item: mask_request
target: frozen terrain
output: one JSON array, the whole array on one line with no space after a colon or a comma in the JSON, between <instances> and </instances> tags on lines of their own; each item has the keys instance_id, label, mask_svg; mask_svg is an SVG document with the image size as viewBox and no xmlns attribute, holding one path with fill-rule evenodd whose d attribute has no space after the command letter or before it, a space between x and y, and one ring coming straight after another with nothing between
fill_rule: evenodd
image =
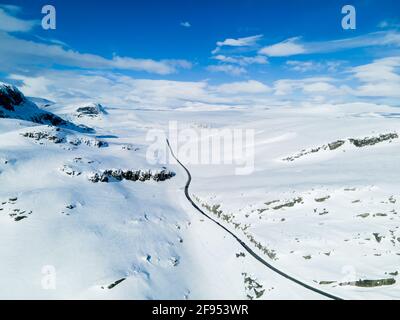
<instances>
[{"instance_id":1,"label":"frozen terrain","mask_svg":"<svg viewBox=\"0 0 400 320\"><path fill-rule=\"evenodd\" d=\"M176 163L152 164L145 158L149 143L145 138L150 129L163 129L167 134L170 121L176 121L182 128L255 129L255 171L248 175L236 175L234 165L206 165L186 164L192 175L190 194L197 204L249 245L254 251L279 269L310 285L345 299L398 298L400 291L398 274L400 270L399 124L400 111L389 106L370 104L323 105L245 108L191 109L157 110L107 106L93 99L92 103L72 104L25 97L15 88L2 86L0 92L0 239L0 298L11 298L172 299L323 299L325 298L278 275L247 254L233 238L218 226L200 215L185 198L186 172Z\"/></svg>"}]
</instances>

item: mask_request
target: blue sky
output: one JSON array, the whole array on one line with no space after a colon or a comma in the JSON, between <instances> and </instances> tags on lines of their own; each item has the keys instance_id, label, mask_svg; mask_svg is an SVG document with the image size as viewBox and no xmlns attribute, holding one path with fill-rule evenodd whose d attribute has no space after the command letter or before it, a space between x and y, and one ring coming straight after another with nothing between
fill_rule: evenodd
<instances>
[{"instance_id":1,"label":"blue sky","mask_svg":"<svg viewBox=\"0 0 400 320\"><path fill-rule=\"evenodd\" d=\"M377 99L373 93L364 91L374 82L360 83L360 71L363 75L378 68L373 63L383 63L383 69L394 75L378 74L376 80L395 80L387 86L388 92L396 91L398 70L397 59L400 55L400 2L396 0L333 1L309 0L304 1L286 0L229 0L210 1L206 0L136 1L117 0L112 2L89 0L55 0L50 2L9 0L0 7L0 53L3 57L0 67L0 75L3 81L22 81L22 77L38 77L50 73L72 71L84 73L103 72L109 78L116 74L138 79L164 80L187 82L206 82L210 85L223 85L227 83L260 83L272 89L274 95L279 95L282 81L307 81L311 78L319 78L321 86L315 85L310 90L322 90L347 85L361 93L350 94L359 98ZM44 4L53 4L57 11L57 30L44 30L40 27L41 9ZM346 3L356 7L357 19L357 30L344 30L341 25L342 16L341 9ZM284 82L283 88L288 84L295 92L302 84ZM351 85L356 82L363 90ZM392 98L390 94L385 96L377 98ZM10 18L15 26L10 28ZM369 66L367 71L361 66ZM341 85L335 83L340 79Z\"/></svg>"}]
</instances>

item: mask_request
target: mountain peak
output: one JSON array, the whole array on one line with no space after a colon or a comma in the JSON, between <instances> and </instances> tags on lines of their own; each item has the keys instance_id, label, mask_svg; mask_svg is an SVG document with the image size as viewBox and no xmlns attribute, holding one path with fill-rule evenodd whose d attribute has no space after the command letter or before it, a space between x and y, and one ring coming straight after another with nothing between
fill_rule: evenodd
<instances>
[{"instance_id":1,"label":"mountain peak","mask_svg":"<svg viewBox=\"0 0 400 320\"><path fill-rule=\"evenodd\" d=\"M15 106L18 106L22 104L26 99L22 92L18 90L15 86L3 84L0 84L0 106L9 111L15 111Z\"/></svg>"},{"instance_id":2,"label":"mountain peak","mask_svg":"<svg viewBox=\"0 0 400 320\"><path fill-rule=\"evenodd\" d=\"M78 126L71 122L67 121L56 115L48 111L43 110L37 106L34 102L24 96L24 94L17 88L11 85L0 83L0 118L8 118L29 121L40 124L46 124L54 126L60 126L67 127L70 129L85 132L93 131L93 129L86 127L82 125Z\"/></svg>"}]
</instances>

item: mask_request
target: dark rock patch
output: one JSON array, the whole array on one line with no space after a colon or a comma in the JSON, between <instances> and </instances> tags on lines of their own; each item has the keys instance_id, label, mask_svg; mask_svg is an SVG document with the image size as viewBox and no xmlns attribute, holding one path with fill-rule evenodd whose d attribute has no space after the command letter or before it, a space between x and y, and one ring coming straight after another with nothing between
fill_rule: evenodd
<instances>
[{"instance_id":1,"label":"dark rock patch","mask_svg":"<svg viewBox=\"0 0 400 320\"><path fill-rule=\"evenodd\" d=\"M154 172L150 170L105 170L100 173L96 173L89 178L89 180L95 183L100 182L107 182L127 180L130 181L138 181L145 182L143 181L153 180L157 182L162 181L168 180L175 176L175 173L164 169L163 170Z\"/></svg>"},{"instance_id":2,"label":"dark rock patch","mask_svg":"<svg viewBox=\"0 0 400 320\"><path fill-rule=\"evenodd\" d=\"M79 117L97 117L102 114L107 114L106 110L104 108L101 104L95 103L87 106L81 107L80 107L76 110L78 118Z\"/></svg>"},{"instance_id":3,"label":"dark rock patch","mask_svg":"<svg viewBox=\"0 0 400 320\"><path fill-rule=\"evenodd\" d=\"M121 283L126 280L126 278L122 278L107 286L106 288L111 290L112 289ZM105 289L104 285L103 287L102 285L102 289Z\"/></svg>"},{"instance_id":4,"label":"dark rock patch","mask_svg":"<svg viewBox=\"0 0 400 320\"><path fill-rule=\"evenodd\" d=\"M382 134L377 137L368 137L361 139L349 139L350 142L357 147L361 148L362 147L370 146L386 141L390 141L398 138L398 134L396 133L390 133L386 134Z\"/></svg>"},{"instance_id":5,"label":"dark rock patch","mask_svg":"<svg viewBox=\"0 0 400 320\"><path fill-rule=\"evenodd\" d=\"M0 106L1 106L5 109L11 111L15 111L14 107L19 105L23 103L25 99L25 98L21 92L14 87L12 86L6 85L2 85L4 86L0 86Z\"/></svg>"},{"instance_id":6,"label":"dark rock patch","mask_svg":"<svg viewBox=\"0 0 400 320\"><path fill-rule=\"evenodd\" d=\"M287 157L281 160L291 162L296 160L307 155L308 155L322 151L331 151L336 150L342 147L346 142L346 140L337 140L328 144L308 149L303 149L297 154ZM397 139L399 137L397 133L390 133L386 134L381 134L376 137L369 137L358 139L349 138L348 141L355 146L360 148L362 147L371 146L382 142L387 141L391 142L393 139Z\"/></svg>"},{"instance_id":7,"label":"dark rock patch","mask_svg":"<svg viewBox=\"0 0 400 320\"><path fill-rule=\"evenodd\" d=\"M28 132L21 134L24 137L36 140L36 141L47 140L52 142L56 144L63 143L65 142L65 138L57 134L57 133L61 129L57 128L55 133L48 132L44 131L32 132Z\"/></svg>"},{"instance_id":8,"label":"dark rock patch","mask_svg":"<svg viewBox=\"0 0 400 320\"><path fill-rule=\"evenodd\" d=\"M348 286L365 287L369 288L374 287L386 286L390 285L394 285L396 282L397 281L393 278L388 278L387 279L367 280L369 279L364 280L361 280L350 282L341 283L338 285L343 286Z\"/></svg>"},{"instance_id":9,"label":"dark rock patch","mask_svg":"<svg viewBox=\"0 0 400 320\"><path fill-rule=\"evenodd\" d=\"M41 109L33 102L25 97L22 92L15 87L10 85L0 85L0 118L8 118L29 121L40 124L45 124L58 127L67 127L72 130L80 132L92 132L95 130L79 124L79 126L67 121L52 113Z\"/></svg>"}]
</instances>

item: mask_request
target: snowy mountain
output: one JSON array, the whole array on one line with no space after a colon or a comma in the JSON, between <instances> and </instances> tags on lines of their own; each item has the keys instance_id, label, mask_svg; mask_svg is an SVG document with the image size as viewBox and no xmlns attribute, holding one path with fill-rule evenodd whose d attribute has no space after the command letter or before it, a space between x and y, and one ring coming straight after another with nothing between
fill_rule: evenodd
<instances>
[{"instance_id":1,"label":"snowy mountain","mask_svg":"<svg viewBox=\"0 0 400 320\"><path fill-rule=\"evenodd\" d=\"M83 127L79 128L73 124L55 115L50 112L39 109L35 103L25 97L16 87L4 84L0 84L0 118L9 118L25 120L41 124L48 124L54 126L68 127L75 130L86 130L88 129Z\"/></svg>"},{"instance_id":2,"label":"snowy mountain","mask_svg":"<svg viewBox=\"0 0 400 320\"><path fill-rule=\"evenodd\" d=\"M400 240L399 219L399 113L396 108L371 104L319 105L292 107L203 109L199 111L182 108L166 112L134 109L130 107L110 108L97 103L67 104L60 102L38 106L13 86L2 85L0 91L0 242L6 245L0 246L0 298L9 298L176 299L323 299L327 298L295 282L261 263L237 239L263 260L301 282L341 298L395 298L399 292L398 266ZM235 165L201 165L184 161L192 177L188 193L198 207L215 220L210 220L195 209L184 195L189 176L177 162L149 163L147 154L150 143L146 137L150 130L168 131L172 120L178 122L180 129L252 129L255 133L255 171L246 175L236 175ZM199 139L191 139L187 145L199 145ZM179 159L184 155L172 146Z\"/></svg>"}]
</instances>

